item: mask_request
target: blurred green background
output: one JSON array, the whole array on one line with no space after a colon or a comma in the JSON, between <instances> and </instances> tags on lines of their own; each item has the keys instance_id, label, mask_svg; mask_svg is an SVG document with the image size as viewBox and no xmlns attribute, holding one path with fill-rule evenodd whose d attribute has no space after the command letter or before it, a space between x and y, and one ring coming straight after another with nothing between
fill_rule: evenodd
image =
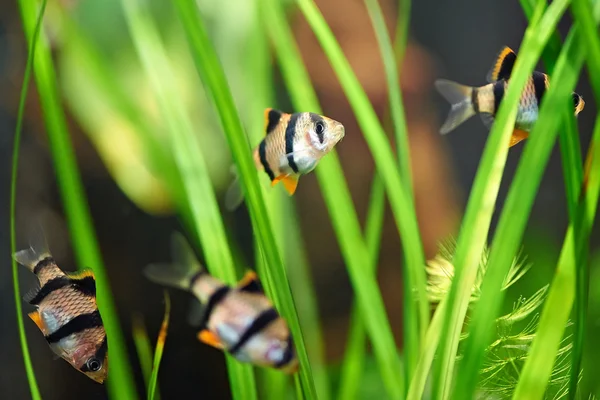
<instances>
[{"instance_id":1,"label":"blurred green background","mask_svg":"<svg viewBox=\"0 0 600 400\"><path fill-rule=\"evenodd\" d=\"M160 146L164 128L126 27L120 0L62 0L48 6L46 21L70 129L97 233L140 393L144 385L131 334L132 316L142 315L153 342L163 314L162 290L141 277L141 270L147 263L170 260L168 241L172 231L182 229L164 181L157 177L131 124L107 105L106 94L94 84L92 67L81 60L88 39L113 73L112 79L126 90L127 99L144 112L143 119ZM433 91L433 81L440 76L475 86L482 84L496 54L503 44L518 50L527 22L518 2L465 0L452 2L421 0L412 3L409 40L401 80L410 141L417 214L427 258L435 256L438 241L456 232L488 132L476 117L445 138L437 133L447 111L447 104ZM256 48L256 0L197 1L226 73L239 111L246 125L263 114L256 115L255 93L269 89L285 111L293 111L272 53ZM302 177L295 199L316 290L325 339L327 361L335 371L343 355L353 294L343 262L314 174ZM33 219L43 221L53 255L66 270L74 270L74 261L46 138L39 104L33 83L27 103L18 183L17 228L19 248L27 242L25 226ZM364 221L374 168L373 161L342 90L317 40L301 14L290 8L289 21L326 115L344 123L347 137L337 148L359 216ZM158 379L163 399L196 397L231 398L222 353L198 342L186 319L189 296L172 290L171 325ZM148 0L177 78L178 90L194 124L214 182L222 198L232 178L229 167L232 163L224 136L195 71L178 18L167 2ZM560 157L556 145L535 203L523 245L533 269L509 291L505 307L508 311L519 295L530 296L550 281L568 222ZM321 0L316 1L379 115L383 116L387 101L387 88L375 37L363 1ZM27 50L16 2L0 2L0 136L1 181L0 224L8 229L8 194L12 139ZM9 263L9 231L0 229L0 248L5 267L0 269L0 394L7 399L26 399L29 395L16 328ZM47 345L32 321L25 321L35 371L44 399L106 398L106 389L76 373L66 362L53 360ZM379 264L379 282L397 342L401 345L402 301L399 242L392 218L386 218ZM600 332L600 275L600 229L596 226L591 239L592 251L589 332L590 341ZM224 216L230 236L247 260L253 260L253 233L244 207ZM578 117L582 148L588 148L596 106L584 70L576 91L586 100L586 108ZM524 144L511 149L496 209L501 207ZM392 33L400 7L397 1L379 0ZM251 77L256 63L266 63L270 72L272 88ZM367 396L383 396L380 382L367 374L361 391ZM592 341L585 354L589 362L600 356L600 346ZM64 23L64 12L68 13L85 35L73 36L73 27ZM34 283L35 277L20 273L23 293ZM564 35L572 20L567 15L559 28Z\"/></svg>"}]
</instances>

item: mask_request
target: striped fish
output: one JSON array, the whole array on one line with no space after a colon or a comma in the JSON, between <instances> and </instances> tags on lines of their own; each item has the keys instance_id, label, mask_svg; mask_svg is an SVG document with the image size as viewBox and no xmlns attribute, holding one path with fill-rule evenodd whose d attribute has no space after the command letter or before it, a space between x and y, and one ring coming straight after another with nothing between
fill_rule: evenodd
<instances>
[{"instance_id":1,"label":"striped fish","mask_svg":"<svg viewBox=\"0 0 600 400\"><path fill-rule=\"evenodd\" d=\"M281 181L290 196L295 193L300 175L307 174L315 168L322 157L332 150L345 134L344 126L339 122L311 112L304 112L289 114L268 107L265 111L265 123L264 127L266 135L253 152L254 161L257 168L264 171L273 186ZM226 194L226 207L230 210L237 208L243 199L243 194L237 177Z\"/></svg>"},{"instance_id":2,"label":"striped fish","mask_svg":"<svg viewBox=\"0 0 600 400\"><path fill-rule=\"evenodd\" d=\"M202 327L197 336L199 340L218 349L228 352L240 361L260 366L275 368L290 374L297 371L298 365L292 338L286 323L263 292L255 273L249 271L237 286L231 287L211 276L201 267L192 250L181 234L173 234L171 244L174 263L169 265L159 264L149 264L143 272L147 278L156 283L177 288L191 292L200 302L198 313L191 318L192 324Z\"/></svg>"},{"instance_id":3,"label":"striped fish","mask_svg":"<svg viewBox=\"0 0 600 400\"><path fill-rule=\"evenodd\" d=\"M28 314L44 335L53 352L68 362L76 369L95 381L103 384L108 374L108 362L107 353L108 347L106 334L96 302L96 294L95 277L89 269L79 273L65 273L59 268L48 249L45 239L41 231L36 231L29 248L15 253L14 257L16 261L26 267L37 276L40 286L24 296L24 300L35 306L37 310Z\"/></svg>"},{"instance_id":4,"label":"striped fish","mask_svg":"<svg viewBox=\"0 0 600 400\"><path fill-rule=\"evenodd\" d=\"M435 85L440 94L448 100L452 106L448 116L441 129L441 134L447 134L474 115L479 114L486 126L490 128L510 81L510 76L516 60L516 55L514 51L505 46L499 53L493 66L486 76L489 84L479 87L470 87L446 80L441 79L436 81ZM545 93L549 86L548 75L535 70L530 77L521 95L518 107L514 130L510 141L509 148L527 138L538 117L541 102ZM583 110L585 103L582 97L573 91L572 96L575 116Z\"/></svg>"}]
</instances>

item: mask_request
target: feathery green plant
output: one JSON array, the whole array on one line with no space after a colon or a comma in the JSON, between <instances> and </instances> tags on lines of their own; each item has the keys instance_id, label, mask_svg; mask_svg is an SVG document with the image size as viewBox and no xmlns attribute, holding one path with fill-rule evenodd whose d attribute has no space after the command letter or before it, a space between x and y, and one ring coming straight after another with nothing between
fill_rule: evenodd
<instances>
[{"instance_id":1,"label":"feathery green plant","mask_svg":"<svg viewBox=\"0 0 600 400\"><path fill-rule=\"evenodd\" d=\"M504 96L489 135L466 210L458 240L454 262L457 273L448 297L449 307L442 330L445 334L445 338L440 345L441 356L434 366L433 399L444 400L450 396L454 374L454 365L461 329L469 302L470 292L477 275L477 263L486 239L508 151L508 144L515 122L518 100L527 80L532 72L545 44L556 27L558 21L566 9L569 1L563 0L553 2L544 14L545 1L539 0L535 13L527 29L511 75L511 82ZM472 390L461 392L461 396L471 397ZM458 379L468 379L467 374L459 374ZM528 186L528 190L532 195L535 191ZM545 138L536 138L532 135L532 140ZM497 272L490 268L491 273ZM469 370L476 371L477 367Z\"/></svg>"}]
</instances>

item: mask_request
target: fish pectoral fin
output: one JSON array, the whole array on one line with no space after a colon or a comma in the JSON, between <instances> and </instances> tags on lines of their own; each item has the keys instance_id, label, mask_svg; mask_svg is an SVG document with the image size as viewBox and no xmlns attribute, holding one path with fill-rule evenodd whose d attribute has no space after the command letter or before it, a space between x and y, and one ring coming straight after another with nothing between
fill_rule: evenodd
<instances>
[{"instance_id":1,"label":"fish pectoral fin","mask_svg":"<svg viewBox=\"0 0 600 400\"><path fill-rule=\"evenodd\" d=\"M486 76L488 82L492 83L503 79L507 81L510 77L516 60L516 54L510 47L504 46L497 55L493 66Z\"/></svg>"},{"instance_id":2,"label":"fish pectoral fin","mask_svg":"<svg viewBox=\"0 0 600 400\"><path fill-rule=\"evenodd\" d=\"M287 175L282 179L284 186L286 190L290 196L294 194L296 190L298 183L298 176L296 175Z\"/></svg>"},{"instance_id":3,"label":"fish pectoral fin","mask_svg":"<svg viewBox=\"0 0 600 400\"><path fill-rule=\"evenodd\" d=\"M42 332L42 333L46 334L45 324L43 322L39 313L37 310L32 312L28 313L28 315L36 325Z\"/></svg>"},{"instance_id":4,"label":"fish pectoral fin","mask_svg":"<svg viewBox=\"0 0 600 400\"><path fill-rule=\"evenodd\" d=\"M217 336L212 332L206 329L202 330L198 333L198 340L208 345L209 345L218 349L223 349L223 345Z\"/></svg>"},{"instance_id":5,"label":"fish pectoral fin","mask_svg":"<svg viewBox=\"0 0 600 400\"><path fill-rule=\"evenodd\" d=\"M244 291L252 293L262 293L263 291L262 287L259 281L257 274L253 271L248 271L244 276L237 286L240 291Z\"/></svg>"},{"instance_id":6,"label":"fish pectoral fin","mask_svg":"<svg viewBox=\"0 0 600 400\"><path fill-rule=\"evenodd\" d=\"M271 185L273 187L286 177L286 175L283 175L283 174L276 177L272 180Z\"/></svg>"},{"instance_id":7,"label":"fish pectoral fin","mask_svg":"<svg viewBox=\"0 0 600 400\"><path fill-rule=\"evenodd\" d=\"M509 148L517 144L521 141L528 138L529 134L529 133L523 130L519 129L515 129L511 137L509 145Z\"/></svg>"}]
</instances>

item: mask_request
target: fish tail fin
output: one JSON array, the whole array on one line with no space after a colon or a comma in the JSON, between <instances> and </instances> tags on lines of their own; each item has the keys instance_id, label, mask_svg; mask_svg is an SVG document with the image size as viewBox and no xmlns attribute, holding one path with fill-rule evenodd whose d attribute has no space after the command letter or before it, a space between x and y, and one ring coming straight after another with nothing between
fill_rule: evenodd
<instances>
[{"instance_id":1,"label":"fish tail fin","mask_svg":"<svg viewBox=\"0 0 600 400\"><path fill-rule=\"evenodd\" d=\"M440 79L435 82L435 86L438 91L451 105L451 109L446 120L440 130L441 134L447 134L461 124L476 114L471 98L473 88L468 86L456 83L448 80Z\"/></svg>"},{"instance_id":2,"label":"fish tail fin","mask_svg":"<svg viewBox=\"0 0 600 400\"><path fill-rule=\"evenodd\" d=\"M33 272L36 265L43 259L52 256L49 250L44 232L41 226L35 226L30 229L29 236L29 248L18 251L12 257L20 264L26 267Z\"/></svg>"},{"instance_id":3,"label":"fish tail fin","mask_svg":"<svg viewBox=\"0 0 600 400\"><path fill-rule=\"evenodd\" d=\"M154 263L146 266L143 273L151 281L163 285L173 287L180 289L189 290L194 277L204 271L201 265L197 259L193 250L181 233L173 233L171 239L171 250L173 259L173 263Z\"/></svg>"},{"instance_id":4,"label":"fish tail fin","mask_svg":"<svg viewBox=\"0 0 600 400\"><path fill-rule=\"evenodd\" d=\"M231 173L234 175L234 179L228 188L225 194L225 207L227 211L232 212L236 210L240 206L244 199L244 195L239 178L235 165L232 165L231 169Z\"/></svg>"}]
</instances>

